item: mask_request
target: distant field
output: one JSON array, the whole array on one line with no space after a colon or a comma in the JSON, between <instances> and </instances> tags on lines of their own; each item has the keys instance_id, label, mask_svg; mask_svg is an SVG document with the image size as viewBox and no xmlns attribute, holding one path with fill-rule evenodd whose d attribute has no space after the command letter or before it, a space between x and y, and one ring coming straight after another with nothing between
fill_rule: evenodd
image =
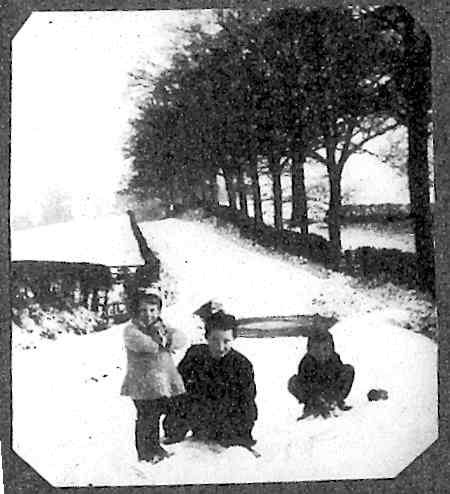
<instances>
[{"instance_id":1,"label":"distant field","mask_svg":"<svg viewBox=\"0 0 450 494\"><path fill-rule=\"evenodd\" d=\"M393 248L408 252L415 252L414 239L414 235L411 227L408 222L398 222L400 223L372 224L357 224L343 225L341 231L342 249L353 249L364 246L370 246L378 248ZM328 232L327 225L323 223L318 223L310 225L310 232L318 234L328 239Z\"/></svg>"},{"instance_id":2,"label":"distant field","mask_svg":"<svg viewBox=\"0 0 450 494\"><path fill-rule=\"evenodd\" d=\"M351 157L344 169L342 183L343 203L348 204L407 204L409 200L407 178L399 175L386 164L378 162L375 158L366 155ZM410 222L400 221L393 223L355 223L343 225L341 233L343 249L352 249L363 246L372 246L378 248L394 248L409 252L414 252L414 237ZM322 165L314 164L305 164L305 176L308 198L309 217L314 222L310 227L310 232L318 234L328 239L327 225L323 222L328 205L328 180L325 169ZM260 181L262 191L264 220L268 225L273 225L273 209L271 183L270 177L261 177ZM286 227L291 214L291 207L290 200L291 192L290 178L288 174L282 176L283 199L283 216L286 222ZM227 205L226 194L221 185L220 202ZM253 214L251 197L249 197L249 215Z\"/></svg>"}]
</instances>

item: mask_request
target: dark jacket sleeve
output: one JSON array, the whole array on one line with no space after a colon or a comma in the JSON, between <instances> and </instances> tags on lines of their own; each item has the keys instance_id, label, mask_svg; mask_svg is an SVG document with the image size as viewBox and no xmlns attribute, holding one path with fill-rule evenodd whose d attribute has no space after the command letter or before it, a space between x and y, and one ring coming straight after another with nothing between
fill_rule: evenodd
<instances>
[{"instance_id":1,"label":"dark jacket sleeve","mask_svg":"<svg viewBox=\"0 0 450 494\"><path fill-rule=\"evenodd\" d=\"M330 360L330 371L329 380L331 384L332 384L338 380L342 371L344 365L341 360L339 354L336 353L335 352Z\"/></svg>"},{"instance_id":2,"label":"dark jacket sleeve","mask_svg":"<svg viewBox=\"0 0 450 494\"><path fill-rule=\"evenodd\" d=\"M244 356L235 363L234 373L228 400L228 412L231 416L242 417L243 420L248 421L254 421L257 417L257 410L255 401L256 393L256 387L254 377L254 372L252 364Z\"/></svg>"},{"instance_id":3,"label":"dark jacket sleeve","mask_svg":"<svg viewBox=\"0 0 450 494\"><path fill-rule=\"evenodd\" d=\"M254 379L254 374L253 367L251 363L247 361L243 361L238 368L236 373L235 380L235 385L232 391L237 398L245 402L254 401L256 394L256 387Z\"/></svg>"},{"instance_id":4,"label":"dark jacket sleeve","mask_svg":"<svg viewBox=\"0 0 450 494\"><path fill-rule=\"evenodd\" d=\"M204 365L204 361L202 349L201 345L192 345L187 351L185 355L178 365L178 370L183 379L185 386L187 392L191 394L202 394L202 378L201 376Z\"/></svg>"}]
</instances>

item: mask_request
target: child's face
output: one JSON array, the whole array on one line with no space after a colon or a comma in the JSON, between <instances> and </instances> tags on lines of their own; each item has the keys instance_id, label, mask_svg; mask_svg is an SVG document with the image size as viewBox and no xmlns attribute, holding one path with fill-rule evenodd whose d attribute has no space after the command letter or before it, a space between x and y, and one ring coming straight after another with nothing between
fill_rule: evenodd
<instances>
[{"instance_id":1,"label":"child's face","mask_svg":"<svg viewBox=\"0 0 450 494\"><path fill-rule=\"evenodd\" d=\"M209 332L206 338L211 356L216 359L220 359L226 355L232 348L233 337L233 333L232 328L228 330L213 330Z\"/></svg>"},{"instance_id":2,"label":"child's face","mask_svg":"<svg viewBox=\"0 0 450 494\"><path fill-rule=\"evenodd\" d=\"M160 316L161 311L158 305L153 303L145 302L147 301L143 301L139 303L138 310L138 321L144 326L150 325L156 321Z\"/></svg>"}]
</instances>

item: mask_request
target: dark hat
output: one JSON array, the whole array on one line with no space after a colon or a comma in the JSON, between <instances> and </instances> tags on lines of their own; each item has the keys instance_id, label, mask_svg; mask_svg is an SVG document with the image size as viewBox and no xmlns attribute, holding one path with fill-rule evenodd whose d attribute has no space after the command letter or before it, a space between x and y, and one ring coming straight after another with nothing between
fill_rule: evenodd
<instances>
[{"instance_id":1,"label":"dark hat","mask_svg":"<svg viewBox=\"0 0 450 494\"><path fill-rule=\"evenodd\" d=\"M210 316L205 319L205 331L206 335L211 331L215 330L219 330L224 331L231 330L235 333L237 326L237 322L235 317L220 310L220 311L212 313Z\"/></svg>"},{"instance_id":2,"label":"dark hat","mask_svg":"<svg viewBox=\"0 0 450 494\"><path fill-rule=\"evenodd\" d=\"M213 314L217 312L222 311L222 307L221 304L213 300L210 300L197 309L193 314L197 316L205 322L208 318L210 318Z\"/></svg>"}]
</instances>

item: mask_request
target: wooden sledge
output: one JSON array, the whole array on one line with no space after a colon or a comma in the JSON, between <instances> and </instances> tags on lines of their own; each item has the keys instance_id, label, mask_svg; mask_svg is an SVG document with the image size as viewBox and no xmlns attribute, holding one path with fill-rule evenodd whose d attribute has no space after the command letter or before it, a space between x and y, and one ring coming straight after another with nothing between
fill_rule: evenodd
<instances>
[{"instance_id":1,"label":"wooden sledge","mask_svg":"<svg viewBox=\"0 0 450 494\"><path fill-rule=\"evenodd\" d=\"M279 316L257 317L238 319L238 336L243 337L255 338L268 337L293 336L295 337L300 336L308 337L314 334L327 331L339 321L335 318L322 316L318 314L312 315L299 315Z\"/></svg>"}]
</instances>

